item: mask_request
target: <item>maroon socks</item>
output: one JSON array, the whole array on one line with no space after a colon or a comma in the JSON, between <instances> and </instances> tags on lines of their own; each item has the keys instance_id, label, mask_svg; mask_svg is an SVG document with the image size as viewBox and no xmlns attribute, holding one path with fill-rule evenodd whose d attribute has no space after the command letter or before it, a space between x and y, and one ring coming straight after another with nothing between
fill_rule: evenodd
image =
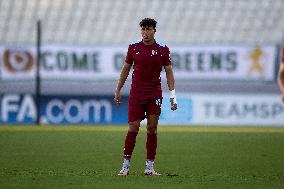
<instances>
[{"instance_id":1,"label":"maroon socks","mask_svg":"<svg viewBox=\"0 0 284 189\"><path fill-rule=\"evenodd\" d=\"M147 140L146 144L147 154L147 160L154 160L155 158L157 146L157 133L153 133L155 134L147 134Z\"/></svg>"},{"instance_id":2,"label":"maroon socks","mask_svg":"<svg viewBox=\"0 0 284 189\"><path fill-rule=\"evenodd\" d=\"M124 150L124 158L130 160L131 158L131 156L135 146L137 133L135 132L129 132L128 130L128 132L125 139ZM155 158L157 146L157 134L155 133L153 134L147 134L146 151L147 149L147 160L154 160Z\"/></svg>"},{"instance_id":3,"label":"maroon socks","mask_svg":"<svg viewBox=\"0 0 284 189\"><path fill-rule=\"evenodd\" d=\"M125 139L124 152L124 158L126 159L130 159L134 148L135 146L137 133L135 132L129 132L128 130L128 132Z\"/></svg>"}]
</instances>

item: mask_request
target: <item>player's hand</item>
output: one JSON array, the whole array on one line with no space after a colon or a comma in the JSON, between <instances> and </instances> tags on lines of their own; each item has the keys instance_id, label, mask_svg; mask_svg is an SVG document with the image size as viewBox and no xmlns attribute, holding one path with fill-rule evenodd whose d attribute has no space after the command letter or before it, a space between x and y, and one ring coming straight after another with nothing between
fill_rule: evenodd
<instances>
[{"instance_id":1,"label":"player's hand","mask_svg":"<svg viewBox=\"0 0 284 189\"><path fill-rule=\"evenodd\" d=\"M171 106L171 110L173 111L177 110L177 103L175 98L170 98Z\"/></svg>"},{"instance_id":2,"label":"player's hand","mask_svg":"<svg viewBox=\"0 0 284 189\"><path fill-rule=\"evenodd\" d=\"M118 105L122 104L121 103L121 96L119 91L115 91L114 100L114 102Z\"/></svg>"}]
</instances>

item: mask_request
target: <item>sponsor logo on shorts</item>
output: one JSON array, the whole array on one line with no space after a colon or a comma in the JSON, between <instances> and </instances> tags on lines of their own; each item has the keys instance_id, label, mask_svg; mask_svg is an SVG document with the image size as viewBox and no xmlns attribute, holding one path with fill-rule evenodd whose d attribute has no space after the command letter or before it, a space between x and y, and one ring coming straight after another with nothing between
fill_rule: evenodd
<instances>
[{"instance_id":1,"label":"sponsor logo on shorts","mask_svg":"<svg viewBox=\"0 0 284 189\"><path fill-rule=\"evenodd\" d=\"M161 106L162 102L161 103L161 99L156 99L155 103L157 104L155 105Z\"/></svg>"}]
</instances>

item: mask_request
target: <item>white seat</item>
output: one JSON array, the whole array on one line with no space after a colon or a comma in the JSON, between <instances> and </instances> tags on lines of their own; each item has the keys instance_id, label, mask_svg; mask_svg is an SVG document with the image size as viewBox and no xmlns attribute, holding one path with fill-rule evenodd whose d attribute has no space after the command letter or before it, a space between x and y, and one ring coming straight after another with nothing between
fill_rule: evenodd
<instances>
[{"instance_id":1,"label":"white seat","mask_svg":"<svg viewBox=\"0 0 284 189\"><path fill-rule=\"evenodd\" d=\"M284 22L284 15L283 10L284 4L284 0L244 0L240 1L230 0L222 1L224 0L179 0L175 1L169 0L142 0L138 1L128 0L69 0L47 1L30 0L28 1L0 1L0 44L17 43L21 43L34 44L36 21L41 18L42 24L42 37L44 44L51 43L59 43L86 44L90 45L101 44L109 44L113 43L126 44L139 38L139 21L145 17L154 17L158 22L158 38L163 40L167 43L195 43L217 42L255 43L278 43L283 40Z\"/></svg>"}]
</instances>

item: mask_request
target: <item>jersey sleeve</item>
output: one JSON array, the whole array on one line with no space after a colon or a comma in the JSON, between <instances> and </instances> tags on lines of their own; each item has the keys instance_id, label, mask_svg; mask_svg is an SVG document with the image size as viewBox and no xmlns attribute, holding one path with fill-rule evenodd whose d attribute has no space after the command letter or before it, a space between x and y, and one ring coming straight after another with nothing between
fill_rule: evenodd
<instances>
[{"instance_id":1,"label":"jersey sleeve","mask_svg":"<svg viewBox=\"0 0 284 189\"><path fill-rule=\"evenodd\" d=\"M133 45L129 45L126 57L125 62L129 64L133 64Z\"/></svg>"},{"instance_id":2,"label":"jersey sleeve","mask_svg":"<svg viewBox=\"0 0 284 189\"><path fill-rule=\"evenodd\" d=\"M164 56L163 62L163 66L167 66L171 65L170 51L168 47L166 46L165 45L164 50L163 55L164 53L163 57Z\"/></svg>"}]
</instances>

